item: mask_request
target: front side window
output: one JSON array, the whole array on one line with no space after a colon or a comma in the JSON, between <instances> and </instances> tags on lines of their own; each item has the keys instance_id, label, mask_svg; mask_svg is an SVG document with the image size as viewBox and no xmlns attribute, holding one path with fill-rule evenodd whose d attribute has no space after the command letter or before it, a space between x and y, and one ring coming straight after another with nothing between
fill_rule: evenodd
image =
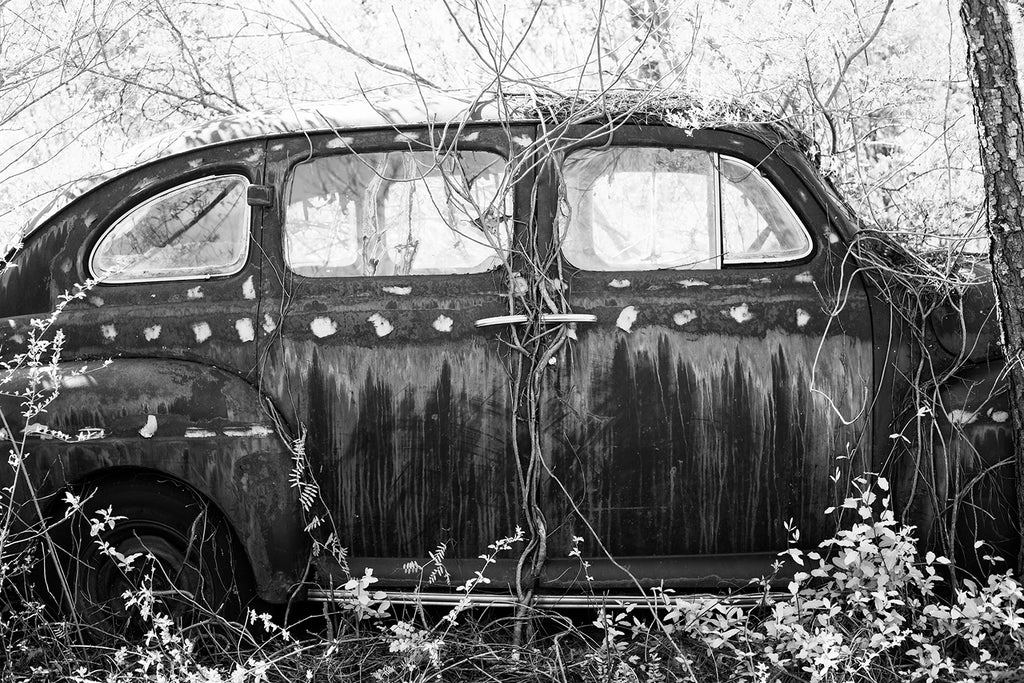
<instances>
[{"instance_id":1,"label":"front side window","mask_svg":"<svg viewBox=\"0 0 1024 683\"><path fill-rule=\"evenodd\" d=\"M247 179L240 175L225 175L197 180L158 195L133 209L110 227L98 241L89 263L93 276L105 282L129 282L172 279L190 279L233 274L242 269L248 254L250 210L246 200Z\"/></svg>"},{"instance_id":2,"label":"front side window","mask_svg":"<svg viewBox=\"0 0 1024 683\"><path fill-rule=\"evenodd\" d=\"M573 265L585 270L642 270L713 267L718 247L712 228L715 214L715 179L712 155L701 151L651 148L613 148L602 150L581 150L570 155L562 165L565 192L562 215L562 249Z\"/></svg>"},{"instance_id":3,"label":"front side window","mask_svg":"<svg viewBox=\"0 0 1024 683\"><path fill-rule=\"evenodd\" d=\"M811 244L809 235L786 201L760 174L755 168L741 161L722 156L719 165L721 177L721 216L725 263L791 260L802 257L810 251Z\"/></svg>"},{"instance_id":4,"label":"front side window","mask_svg":"<svg viewBox=\"0 0 1024 683\"><path fill-rule=\"evenodd\" d=\"M506 184L506 162L501 156L489 152L467 151L438 155L431 151L395 151L391 152L345 154L318 158L296 165L289 184L284 231L284 247L287 265L295 274L311 277L340 277L479 273L497 268L508 255L511 228L509 195Z\"/></svg>"},{"instance_id":5,"label":"front side window","mask_svg":"<svg viewBox=\"0 0 1024 683\"><path fill-rule=\"evenodd\" d=\"M559 203L558 225L563 254L570 263L583 270L599 271L718 268L720 264L787 261L807 256L812 246L809 234L781 195L753 167L736 159L701 150L642 147L614 147L603 149L580 149L569 154L562 163L563 192Z\"/></svg>"}]
</instances>

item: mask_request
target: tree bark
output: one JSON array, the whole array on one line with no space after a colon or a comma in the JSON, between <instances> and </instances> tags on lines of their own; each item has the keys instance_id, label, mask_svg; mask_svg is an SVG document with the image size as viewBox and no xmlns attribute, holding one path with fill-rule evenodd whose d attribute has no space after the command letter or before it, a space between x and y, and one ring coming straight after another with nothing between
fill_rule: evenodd
<instances>
[{"instance_id":1,"label":"tree bark","mask_svg":"<svg viewBox=\"0 0 1024 683\"><path fill-rule=\"evenodd\" d=\"M1011 29L1005 0L962 0L960 15L967 43L967 65L972 88L984 176L986 217L991 243L991 256L1003 345L1011 377L1011 411L1014 436L1016 483L1019 526L1024 516L1024 369L1024 233L1022 223L1022 209L1024 205L1024 122ZM1017 557L1018 576L1024 575L1024 547Z\"/></svg>"}]
</instances>

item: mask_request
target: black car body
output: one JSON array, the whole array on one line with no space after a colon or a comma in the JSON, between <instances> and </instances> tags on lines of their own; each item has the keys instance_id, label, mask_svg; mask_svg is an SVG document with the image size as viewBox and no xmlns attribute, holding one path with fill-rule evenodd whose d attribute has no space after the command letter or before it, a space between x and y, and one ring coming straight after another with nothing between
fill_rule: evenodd
<instances>
[{"instance_id":1,"label":"black car body","mask_svg":"<svg viewBox=\"0 0 1024 683\"><path fill-rule=\"evenodd\" d=\"M59 519L66 487L131 485L144 500L149 487L176 481L220 511L245 554L262 598L280 603L293 595L321 597L370 566L381 587L400 594L423 582L421 567L441 544L452 586L473 576L489 543L544 519L545 556L530 581L537 596L557 596L590 590L627 593L639 586L705 590L735 587L766 573L796 527L805 548L833 534L838 520L822 512L847 496L851 478L868 471L889 476L894 503L932 548L970 536L1015 553L1018 539L1003 361L997 348L992 297L984 275L921 321L895 306L891 280L861 257L866 234L800 148L778 125L749 123L691 129L634 117L576 121L506 113L491 103L430 102L325 105L217 121L146 148L148 159L85 182L38 219L0 280L0 332L7 355L25 351L33 319L45 316L81 283L95 283L65 306L49 332L63 331L62 366L71 370L47 410L19 427L16 401L4 408L14 436L29 438L27 470L47 513ZM517 381L515 336L528 327L562 335L533 383ZM517 580L518 544L488 568L487 596L507 595ZM453 219L461 188L487 206ZM924 357L941 383L921 390L919 369ZM454 157L461 179L453 191L444 165ZM532 415L523 416L527 387L536 386ZM532 453L541 453L532 483L524 483ZM456 223L451 242L430 231ZM948 535L950 505L961 510Z\"/></svg>"}]
</instances>

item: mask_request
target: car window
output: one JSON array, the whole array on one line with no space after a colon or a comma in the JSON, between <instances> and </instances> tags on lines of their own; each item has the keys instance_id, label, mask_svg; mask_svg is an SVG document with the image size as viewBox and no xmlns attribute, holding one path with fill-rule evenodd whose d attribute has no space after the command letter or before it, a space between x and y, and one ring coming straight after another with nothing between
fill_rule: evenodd
<instances>
[{"instance_id":1,"label":"car window","mask_svg":"<svg viewBox=\"0 0 1024 683\"><path fill-rule=\"evenodd\" d=\"M505 181L506 162L498 153L465 150L440 156L431 151L396 151L372 153L351 153L318 158L296 165L289 183L284 231L285 260L292 271L308 277L337 277L479 273L497 268L506 257L511 239L510 200Z\"/></svg>"},{"instance_id":2,"label":"car window","mask_svg":"<svg viewBox=\"0 0 1024 683\"><path fill-rule=\"evenodd\" d=\"M805 256L811 249L810 237L789 205L755 168L744 162L723 155L720 159L722 223L725 262L755 262L788 260Z\"/></svg>"},{"instance_id":3,"label":"car window","mask_svg":"<svg viewBox=\"0 0 1024 683\"><path fill-rule=\"evenodd\" d=\"M562 163L563 190L559 202L558 227L563 255L577 268L596 271L679 269L710 269L731 263L788 260L803 257L812 249L809 234L783 198L753 167L737 160L700 150L645 147L614 147L603 149L580 149L569 154Z\"/></svg>"},{"instance_id":4,"label":"car window","mask_svg":"<svg viewBox=\"0 0 1024 683\"><path fill-rule=\"evenodd\" d=\"M712 236L716 209L713 159L710 153L700 151L625 147L600 150L582 150L572 153L563 163L564 190L561 229L563 253L573 265L586 270L651 270L665 268L697 268L714 266L718 249L717 238Z\"/></svg>"},{"instance_id":5,"label":"car window","mask_svg":"<svg viewBox=\"0 0 1024 683\"><path fill-rule=\"evenodd\" d=\"M99 240L90 259L90 268L94 277L106 282L128 282L171 279L187 279L232 274L242 269L248 254L250 210L246 201L247 178L240 175L227 175L200 179L164 192L134 208L112 225Z\"/></svg>"}]
</instances>

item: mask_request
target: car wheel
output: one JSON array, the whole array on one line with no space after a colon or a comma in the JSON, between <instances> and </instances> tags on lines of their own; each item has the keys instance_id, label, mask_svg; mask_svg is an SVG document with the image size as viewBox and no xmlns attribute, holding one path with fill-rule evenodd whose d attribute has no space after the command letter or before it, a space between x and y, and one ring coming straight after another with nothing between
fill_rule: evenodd
<instances>
[{"instance_id":1,"label":"car wheel","mask_svg":"<svg viewBox=\"0 0 1024 683\"><path fill-rule=\"evenodd\" d=\"M170 617L179 624L193 624L212 617L239 620L255 592L251 568L242 549L222 515L198 495L177 482L148 475L104 480L80 488L81 507L51 531L55 557L48 565L46 584L55 605L64 612L73 604L79 620L86 625L123 635L138 635L149 629L146 616L137 599L142 585L151 590L153 611ZM127 567L119 558L136 557ZM108 521L107 510L114 519Z\"/></svg>"}]
</instances>

